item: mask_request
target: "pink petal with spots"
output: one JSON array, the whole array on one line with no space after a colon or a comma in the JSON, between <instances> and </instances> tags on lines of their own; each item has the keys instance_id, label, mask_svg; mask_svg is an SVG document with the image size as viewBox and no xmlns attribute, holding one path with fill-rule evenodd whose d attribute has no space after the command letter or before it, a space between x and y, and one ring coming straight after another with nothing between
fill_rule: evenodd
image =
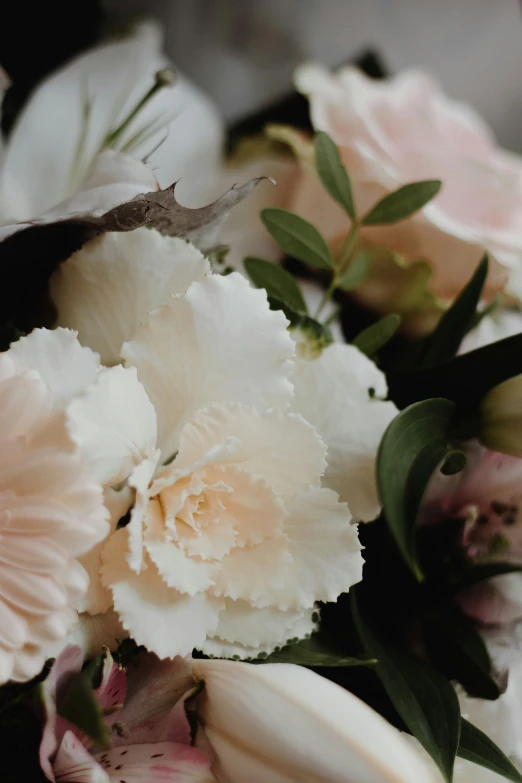
<instances>
[{"instance_id":1,"label":"pink petal with spots","mask_svg":"<svg viewBox=\"0 0 522 783\"><path fill-rule=\"evenodd\" d=\"M55 783L109 783L111 779L98 762L90 754L79 739L69 730L63 738L53 765Z\"/></svg>"},{"instance_id":2,"label":"pink petal with spots","mask_svg":"<svg viewBox=\"0 0 522 783\"><path fill-rule=\"evenodd\" d=\"M166 783L214 783L215 779L210 770L210 763L198 750L183 744L162 742L115 748L97 755L96 758L111 783Z\"/></svg>"},{"instance_id":3,"label":"pink petal with spots","mask_svg":"<svg viewBox=\"0 0 522 783\"><path fill-rule=\"evenodd\" d=\"M120 711L114 708L122 707L125 702L127 687L127 676L126 672L113 662L112 656L107 652L103 662L102 681L100 685L94 692L102 709L109 712L105 717L105 721L108 725L112 725L115 720L119 719Z\"/></svg>"}]
</instances>

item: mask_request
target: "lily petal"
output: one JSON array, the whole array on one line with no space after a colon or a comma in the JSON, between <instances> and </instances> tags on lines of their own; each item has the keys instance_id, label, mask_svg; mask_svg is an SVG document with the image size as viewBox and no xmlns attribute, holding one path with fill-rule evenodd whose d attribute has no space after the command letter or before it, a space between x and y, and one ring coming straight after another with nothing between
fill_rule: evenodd
<instances>
[{"instance_id":1,"label":"lily petal","mask_svg":"<svg viewBox=\"0 0 522 783\"><path fill-rule=\"evenodd\" d=\"M200 712L207 736L217 756L213 770L217 778L228 783L265 783L269 780L279 783L398 783L432 783L436 779L432 771L399 732L368 706L346 690L303 667L284 664L256 665L226 661L198 660L192 663L193 672L205 685L200 704Z\"/></svg>"}]
</instances>

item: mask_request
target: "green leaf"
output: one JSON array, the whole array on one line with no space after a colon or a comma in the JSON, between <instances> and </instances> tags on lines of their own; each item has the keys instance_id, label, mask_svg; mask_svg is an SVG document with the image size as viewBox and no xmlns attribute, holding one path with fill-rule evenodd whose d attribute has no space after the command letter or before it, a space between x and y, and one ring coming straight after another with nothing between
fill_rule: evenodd
<instances>
[{"instance_id":1,"label":"green leaf","mask_svg":"<svg viewBox=\"0 0 522 783\"><path fill-rule=\"evenodd\" d=\"M307 221L295 214L281 208L266 208L261 213L262 221L272 237L287 255L314 267L323 268L332 268L333 260L327 244L317 229Z\"/></svg>"},{"instance_id":2,"label":"green leaf","mask_svg":"<svg viewBox=\"0 0 522 783\"><path fill-rule=\"evenodd\" d=\"M471 279L451 306L443 315L434 331L426 340L421 363L426 365L447 360L455 356L462 340L476 317L476 312L488 271L488 256L485 254Z\"/></svg>"},{"instance_id":3,"label":"green leaf","mask_svg":"<svg viewBox=\"0 0 522 783\"><path fill-rule=\"evenodd\" d=\"M431 756L448 782L452 780L454 761L459 742L460 726L460 712L458 699L455 690L449 681L435 670L416 659L399 651L388 644L382 644L361 617L358 607L355 590L351 590L352 614L359 637L365 648L368 655L377 659L375 671L394 706L407 727Z\"/></svg>"},{"instance_id":4,"label":"green leaf","mask_svg":"<svg viewBox=\"0 0 522 783\"><path fill-rule=\"evenodd\" d=\"M352 220L356 221L356 216L350 179L348 174L341 161L337 146L325 132L320 131L316 134L314 143L316 164L317 170L322 183L332 198L344 208Z\"/></svg>"},{"instance_id":5,"label":"green leaf","mask_svg":"<svg viewBox=\"0 0 522 783\"><path fill-rule=\"evenodd\" d=\"M338 281L338 287L346 291L352 291L359 287L366 277L370 270L371 260L369 253L362 251L357 253L342 276Z\"/></svg>"},{"instance_id":6,"label":"green leaf","mask_svg":"<svg viewBox=\"0 0 522 783\"><path fill-rule=\"evenodd\" d=\"M108 733L99 704L93 691L89 674L75 673L70 676L58 703L58 713L76 726L101 748L109 747Z\"/></svg>"},{"instance_id":7,"label":"green leaf","mask_svg":"<svg viewBox=\"0 0 522 783\"><path fill-rule=\"evenodd\" d=\"M392 338L399 328L401 320L400 316L395 314L391 314L384 317L361 332L357 336L352 342L361 351L371 358Z\"/></svg>"},{"instance_id":8,"label":"green leaf","mask_svg":"<svg viewBox=\"0 0 522 783\"><path fill-rule=\"evenodd\" d=\"M460 744L457 752L458 756L503 776L514 783L522 783L522 776L513 764L491 739L485 734L462 717L461 726Z\"/></svg>"},{"instance_id":9,"label":"green leaf","mask_svg":"<svg viewBox=\"0 0 522 783\"><path fill-rule=\"evenodd\" d=\"M412 370L400 370L390 371L387 376L390 397L400 409L416 401L434 397L442 397L454 401L461 413L468 415L476 409L487 392L497 385L514 376L522 373L522 333L503 339L436 365ZM471 432L466 438L474 437L475 432Z\"/></svg>"},{"instance_id":10,"label":"green leaf","mask_svg":"<svg viewBox=\"0 0 522 783\"><path fill-rule=\"evenodd\" d=\"M286 271L283 267L276 263L256 258L249 257L244 260L244 266L250 278L256 287L265 289L268 296L278 299L283 302L295 312L307 313L307 306L297 283L291 274Z\"/></svg>"},{"instance_id":11,"label":"green leaf","mask_svg":"<svg viewBox=\"0 0 522 783\"><path fill-rule=\"evenodd\" d=\"M401 412L389 425L382 439L377 456L377 482L387 524L405 561L418 579L422 579L422 573L417 561L414 537L414 526L424 491L433 473L452 453L447 444L447 434L454 407L450 401L443 399L430 399L415 404Z\"/></svg>"},{"instance_id":12,"label":"green leaf","mask_svg":"<svg viewBox=\"0 0 522 783\"><path fill-rule=\"evenodd\" d=\"M265 659L263 663L289 663L312 667L345 667L372 665L377 662L373 659L364 659L346 656L341 650L336 649L323 641L317 633L308 638L284 647L280 650L271 654Z\"/></svg>"},{"instance_id":13,"label":"green leaf","mask_svg":"<svg viewBox=\"0 0 522 783\"><path fill-rule=\"evenodd\" d=\"M436 196L440 189L442 184L440 180L427 180L407 184L382 198L363 218L361 222L362 225L383 225L395 223L405 219L423 207Z\"/></svg>"},{"instance_id":14,"label":"green leaf","mask_svg":"<svg viewBox=\"0 0 522 783\"><path fill-rule=\"evenodd\" d=\"M484 699L495 700L500 696L500 690L492 675L491 659L484 642L467 618L461 614L453 612L434 611L425 620L423 634L428 653L435 666L451 680L458 680L470 696Z\"/></svg>"}]
</instances>

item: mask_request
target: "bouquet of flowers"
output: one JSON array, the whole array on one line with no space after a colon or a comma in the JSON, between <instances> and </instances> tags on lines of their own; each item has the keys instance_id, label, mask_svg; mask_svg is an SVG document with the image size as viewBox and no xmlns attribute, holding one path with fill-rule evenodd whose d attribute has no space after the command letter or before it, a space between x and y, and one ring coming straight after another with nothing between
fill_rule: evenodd
<instances>
[{"instance_id":1,"label":"bouquet of flowers","mask_svg":"<svg viewBox=\"0 0 522 783\"><path fill-rule=\"evenodd\" d=\"M5 142L0 173L0 708L3 780L67 783L204 783L425 783L440 781L522 781L522 539L519 535L522 469L522 160L496 147L490 131L471 109L448 100L430 79L415 72L377 83L351 67L333 75L311 64L300 69L295 84L310 100L311 128L269 125L261 138L243 140L224 168L220 158L223 129L213 105L167 66L156 28L145 24L130 37L84 54L38 87ZM180 203L175 180L183 174L185 186L222 188L217 199L190 209ZM231 170L243 184L222 187Z\"/></svg>"}]
</instances>

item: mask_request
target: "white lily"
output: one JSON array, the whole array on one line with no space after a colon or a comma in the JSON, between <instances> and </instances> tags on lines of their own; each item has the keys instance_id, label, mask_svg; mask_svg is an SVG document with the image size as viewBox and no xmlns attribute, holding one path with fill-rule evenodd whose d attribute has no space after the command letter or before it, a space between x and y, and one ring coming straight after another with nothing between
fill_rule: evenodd
<instances>
[{"instance_id":1,"label":"white lily","mask_svg":"<svg viewBox=\"0 0 522 783\"><path fill-rule=\"evenodd\" d=\"M348 691L305 668L289 664L251 665L228 661L197 660L192 663L193 674L205 684L198 712L216 759L212 771L220 783L355 783L432 783L438 780L434 771L400 733L367 705Z\"/></svg>"},{"instance_id":2,"label":"white lily","mask_svg":"<svg viewBox=\"0 0 522 783\"><path fill-rule=\"evenodd\" d=\"M211 176L220 159L223 133L221 119L212 102L183 76L176 73L172 87L162 71L169 64L161 52L161 32L154 23L141 24L131 37L95 48L77 58L43 82L31 97L17 122L3 151L0 172L0 222L21 221L35 218L70 197L82 183L99 152L106 148L131 153L138 161L150 154L149 161L162 185L168 185L189 173L192 181L206 171Z\"/></svg>"}]
</instances>

